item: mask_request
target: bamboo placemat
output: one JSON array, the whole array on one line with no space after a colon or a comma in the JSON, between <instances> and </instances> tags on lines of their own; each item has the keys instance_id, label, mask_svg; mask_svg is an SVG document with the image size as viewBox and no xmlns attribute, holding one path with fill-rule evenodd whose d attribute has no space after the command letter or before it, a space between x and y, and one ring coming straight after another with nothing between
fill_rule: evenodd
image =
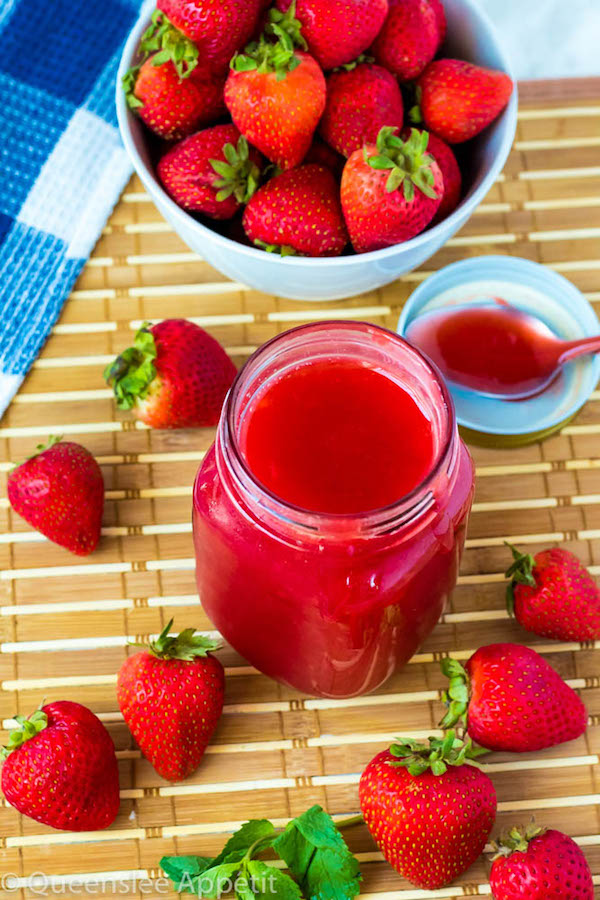
<instances>
[{"instance_id":1,"label":"bamboo placemat","mask_svg":"<svg viewBox=\"0 0 600 900\"><path fill-rule=\"evenodd\" d=\"M421 269L382 290L347 301L317 304L280 300L231 283L190 252L164 222L136 179L132 179L43 352L0 425L1 473L50 433L61 433L84 443L100 459L107 489L104 537L96 554L82 562L34 533L0 500L0 681L0 714L5 726L14 713L28 714L43 698L80 700L100 715L114 738L120 761L123 802L118 819L109 831L77 835L52 831L20 816L5 804L0 808L0 871L26 877L36 872L87 879L96 893L157 897L160 891L116 884L155 875L162 854L208 854L220 848L228 831L250 816L267 816L281 823L317 802L336 815L357 810L357 781L364 764L396 734L429 735L441 716L439 658L448 652L465 660L480 644L510 639L537 647L582 695L590 711L590 729L581 740L534 756L494 755L488 765L501 801L498 827L531 817L569 832L584 846L600 887L600 642L590 645L550 643L522 631L504 612L505 537L535 552L549 542L561 542L600 574L600 391L562 433L541 444L509 451L472 448L478 469L477 493L460 580L448 612L423 651L374 696L343 702L303 698L252 670L228 648L221 654L229 673L226 712L201 769L183 785L166 786L134 747L115 701L115 674L125 657L127 640L148 638L174 615L176 628L191 624L211 630L196 597L190 522L191 487L198 466L213 437L212 430L166 433L147 430L117 412L101 377L103 366L128 343L139 321L179 315L207 327L239 364L262 342L296 323L331 317L364 319L394 328L402 305L417 282L445 263L481 253L508 253L540 261L570 278L600 310L600 83L594 83L587 99L573 101L573 91L549 100L536 85L533 103L522 103L516 144L502 176L462 232ZM432 893L415 891L384 863L363 827L347 835L363 866L364 896L373 900L415 900L422 897L455 898L488 894L486 863L482 860L454 887Z\"/></svg>"}]
</instances>

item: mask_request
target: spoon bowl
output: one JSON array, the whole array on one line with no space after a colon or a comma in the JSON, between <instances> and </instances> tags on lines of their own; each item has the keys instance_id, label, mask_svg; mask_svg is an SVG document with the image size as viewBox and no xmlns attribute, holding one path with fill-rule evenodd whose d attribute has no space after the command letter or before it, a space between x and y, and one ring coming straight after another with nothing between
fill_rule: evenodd
<instances>
[{"instance_id":1,"label":"spoon bowl","mask_svg":"<svg viewBox=\"0 0 600 900\"><path fill-rule=\"evenodd\" d=\"M473 297L467 302L429 311L413 320L406 332L406 337L430 357L451 384L463 389L477 392L480 396L515 401L528 399L541 393L551 385L565 364L582 355L600 351L600 335L570 341L562 340L538 317L495 297Z\"/></svg>"}]
</instances>

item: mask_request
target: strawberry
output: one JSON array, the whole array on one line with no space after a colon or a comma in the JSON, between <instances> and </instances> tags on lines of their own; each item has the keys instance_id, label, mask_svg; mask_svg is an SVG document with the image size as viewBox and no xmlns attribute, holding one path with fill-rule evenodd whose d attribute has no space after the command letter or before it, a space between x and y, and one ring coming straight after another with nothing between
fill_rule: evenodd
<instances>
[{"instance_id":1,"label":"strawberry","mask_svg":"<svg viewBox=\"0 0 600 900\"><path fill-rule=\"evenodd\" d=\"M352 68L331 73L327 78L327 102L319 128L321 136L338 152L347 157L365 144L376 142L378 134L383 126L403 126L403 102L401 93L395 77L381 67L365 62L360 62Z\"/></svg>"},{"instance_id":2,"label":"strawberry","mask_svg":"<svg viewBox=\"0 0 600 900\"><path fill-rule=\"evenodd\" d=\"M284 172L274 177L257 192L246 207L243 219L244 228L251 241L256 245L271 252L278 252L283 256L296 254L316 257L339 256L349 241L341 209L337 184L332 172L322 166L311 164Z\"/></svg>"},{"instance_id":3,"label":"strawberry","mask_svg":"<svg viewBox=\"0 0 600 900\"><path fill-rule=\"evenodd\" d=\"M441 724L445 728L466 720L468 733L472 739L482 746L492 750L516 752L536 751L579 738L587 729L587 711L579 696L537 652L521 645L502 643L483 647L470 657L465 667L453 659L442 660L442 672L451 680L445 699L449 709Z\"/></svg>"},{"instance_id":4,"label":"strawberry","mask_svg":"<svg viewBox=\"0 0 600 900\"><path fill-rule=\"evenodd\" d=\"M443 190L443 177L435 160L427 152L428 133L413 129L407 142L396 136L397 128L385 127L380 131L376 144L367 144L363 149L355 151L347 161L342 178L341 189L342 206L353 246L357 253L372 251L408 240L421 232L430 222L440 206Z\"/></svg>"},{"instance_id":5,"label":"strawberry","mask_svg":"<svg viewBox=\"0 0 600 900\"><path fill-rule=\"evenodd\" d=\"M225 101L235 124L248 140L281 169L291 168L300 164L309 149L326 101L326 87L323 73L314 58L303 51L294 50L295 45L305 46L296 20L287 15L280 17L279 23L267 25L267 31L277 36L276 42L270 42L268 34L263 34L259 41L248 45L243 53L233 58L225 90Z\"/></svg>"},{"instance_id":6,"label":"strawberry","mask_svg":"<svg viewBox=\"0 0 600 900\"><path fill-rule=\"evenodd\" d=\"M140 66L130 70L124 78L123 83L129 106L155 134L166 139L178 139L191 134L198 128L215 120L225 111L223 93L225 78L214 75L206 66L197 65L186 77L180 77L173 62L169 61L157 65L158 55L153 55Z\"/></svg>"},{"instance_id":7,"label":"strawberry","mask_svg":"<svg viewBox=\"0 0 600 900\"><path fill-rule=\"evenodd\" d=\"M153 17L153 25L145 35L145 45L160 47L167 57L176 60L182 35L196 46L200 58L215 72L225 74L232 56L250 40L263 6L262 0L158 0L157 5L158 10Z\"/></svg>"},{"instance_id":8,"label":"strawberry","mask_svg":"<svg viewBox=\"0 0 600 900\"><path fill-rule=\"evenodd\" d=\"M142 751L160 776L170 781L178 781L186 778L198 767L223 711L225 677L222 664L208 653L219 646L216 642L202 635L195 635L193 628L184 630L176 637L169 635L172 619L148 650L129 657L121 667L117 682L117 698L125 720Z\"/></svg>"},{"instance_id":9,"label":"strawberry","mask_svg":"<svg viewBox=\"0 0 600 900\"><path fill-rule=\"evenodd\" d=\"M118 407L127 410L131 409L137 418L154 428L190 428L212 426L218 422L224 399L236 373L235 367L219 343L200 327L185 319L168 319L152 326L146 322L136 334L134 345L123 352L105 369L104 379L113 387Z\"/></svg>"},{"instance_id":10,"label":"strawberry","mask_svg":"<svg viewBox=\"0 0 600 900\"><path fill-rule=\"evenodd\" d=\"M30 718L15 716L19 727L11 732L8 743L1 754L4 759L1 776L2 789L7 801L21 813L41 823L57 829L75 831L93 831L107 828L116 818L120 803L118 766L112 739L100 720L86 707L70 701L58 701L46 705L35 711Z\"/></svg>"},{"instance_id":11,"label":"strawberry","mask_svg":"<svg viewBox=\"0 0 600 900\"><path fill-rule=\"evenodd\" d=\"M415 120L422 120L427 129L434 132L446 142L452 144L464 142L476 136L494 120L508 104L513 88L512 80L506 73L480 67L457 59L440 59L429 64L417 82L417 94L420 105L420 114L415 114Z\"/></svg>"},{"instance_id":12,"label":"strawberry","mask_svg":"<svg viewBox=\"0 0 600 900\"><path fill-rule=\"evenodd\" d=\"M242 204L247 203L257 188L260 180L263 158L257 150L250 148L246 140L233 125L219 125L192 135L176 145L163 156L157 167L158 176L168 193L182 208L202 213L214 219L228 219L234 216Z\"/></svg>"},{"instance_id":13,"label":"strawberry","mask_svg":"<svg viewBox=\"0 0 600 900\"><path fill-rule=\"evenodd\" d=\"M390 6L388 15L378 36L375 40L370 50L376 62L398 76L401 81L409 81L417 78L436 54L446 33L446 23L444 10L440 0L389 0Z\"/></svg>"},{"instance_id":14,"label":"strawberry","mask_svg":"<svg viewBox=\"0 0 600 900\"><path fill-rule=\"evenodd\" d=\"M419 888L434 890L447 885L468 869L482 852L495 820L497 804L494 787L489 777L468 761L481 753L469 743L456 740L454 732L450 730L443 740L429 738L429 746L408 739L377 755L364 770L359 785L360 804L367 827L387 860L403 877Z\"/></svg>"},{"instance_id":15,"label":"strawberry","mask_svg":"<svg viewBox=\"0 0 600 900\"><path fill-rule=\"evenodd\" d=\"M431 223L433 226L451 214L460 202L462 191L462 175L455 155L452 149L435 134L429 133L427 151L436 161L441 171L443 178L443 194L441 203ZM410 136L410 129L406 127L400 136L405 140Z\"/></svg>"},{"instance_id":16,"label":"strawberry","mask_svg":"<svg viewBox=\"0 0 600 900\"><path fill-rule=\"evenodd\" d=\"M581 641L600 639L600 591L591 575L576 556L568 551L558 548L541 551L534 556L520 553L516 548L509 545L515 560L506 573L511 580L507 588L507 607L525 629L541 636L566 641Z\"/></svg>"},{"instance_id":17,"label":"strawberry","mask_svg":"<svg viewBox=\"0 0 600 900\"><path fill-rule=\"evenodd\" d=\"M309 52L315 57L323 69L329 70L352 61L367 49L380 31L388 12L388 0L294 0L276 0L277 9L286 12L292 7L292 13L301 23L303 35L308 45Z\"/></svg>"},{"instance_id":18,"label":"strawberry","mask_svg":"<svg viewBox=\"0 0 600 900\"><path fill-rule=\"evenodd\" d=\"M498 851L491 868L490 883L494 900L594 900L594 889L591 871L583 852L571 838L557 830L548 830L532 825L524 831L514 827L506 837L493 846Z\"/></svg>"},{"instance_id":19,"label":"strawberry","mask_svg":"<svg viewBox=\"0 0 600 900\"><path fill-rule=\"evenodd\" d=\"M62 441L60 437L52 437L46 446L40 444L33 455L9 473L7 485L8 499L13 509L34 528L55 543L80 556L86 556L96 548L100 537L104 503L104 483L100 467L89 451L77 443Z\"/></svg>"}]
</instances>

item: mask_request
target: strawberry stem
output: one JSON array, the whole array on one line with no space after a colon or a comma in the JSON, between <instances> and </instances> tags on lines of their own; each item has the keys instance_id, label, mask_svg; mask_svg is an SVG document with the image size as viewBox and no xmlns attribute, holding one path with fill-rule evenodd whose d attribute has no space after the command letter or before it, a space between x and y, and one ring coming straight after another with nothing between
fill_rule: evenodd
<instances>
[{"instance_id":1,"label":"strawberry stem","mask_svg":"<svg viewBox=\"0 0 600 900\"><path fill-rule=\"evenodd\" d=\"M142 399L146 397L156 376L156 370L154 362L157 355L156 345L150 327L150 323L145 322L136 334L133 346L127 349L105 368L103 376L107 383L113 388L118 408L128 410L134 406L138 398Z\"/></svg>"},{"instance_id":2,"label":"strawberry stem","mask_svg":"<svg viewBox=\"0 0 600 900\"><path fill-rule=\"evenodd\" d=\"M196 633L196 628L185 629L175 636L169 633L173 625L173 619L171 619L155 641L151 643L147 649L153 656L163 659L177 659L191 661L198 657L206 657L209 652L219 649L221 645L219 641Z\"/></svg>"},{"instance_id":3,"label":"strawberry stem","mask_svg":"<svg viewBox=\"0 0 600 900\"><path fill-rule=\"evenodd\" d=\"M406 202L412 202L415 196L415 188L431 199L437 199L437 194L433 188L434 177L431 165L434 159L426 153L429 137L428 132L412 129L409 137L405 142L397 134L398 128L385 125L380 131L377 138L377 154L369 157L365 147L364 154L365 161L375 170L390 170L386 185L386 192L391 193L402 187Z\"/></svg>"},{"instance_id":4,"label":"strawberry stem","mask_svg":"<svg viewBox=\"0 0 600 900\"><path fill-rule=\"evenodd\" d=\"M37 708L28 719L18 714L14 717L19 726L10 732L8 742L6 746L0 748L0 759L6 759L8 755L29 740L33 738L48 726L48 718L46 713L41 708Z\"/></svg>"},{"instance_id":5,"label":"strawberry stem","mask_svg":"<svg viewBox=\"0 0 600 900\"><path fill-rule=\"evenodd\" d=\"M429 770L436 776L440 776L447 772L449 766L456 767L466 764L472 764L475 759L489 751L474 746L470 738L465 740L458 738L454 730L448 730L442 738L430 737L428 744L420 743L413 739L401 739L390 747L390 753L398 759L389 761L389 765L405 767L411 775L418 776Z\"/></svg>"},{"instance_id":6,"label":"strawberry stem","mask_svg":"<svg viewBox=\"0 0 600 900\"><path fill-rule=\"evenodd\" d=\"M534 557L530 554L523 554L516 547L505 541L506 546L510 549L513 556L513 562L504 575L510 579L506 592L506 602L508 611L511 616L514 615L515 599L514 592L516 584L520 584L536 588L536 582L532 572L535 566Z\"/></svg>"},{"instance_id":7,"label":"strawberry stem","mask_svg":"<svg viewBox=\"0 0 600 900\"><path fill-rule=\"evenodd\" d=\"M216 198L221 203L233 194L236 200L242 204L248 203L260 185L261 173L257 165L249 159L249 147L247 139L241 135L235 148L231 143L224 144L223 151L226 160L211 159L210 163L215 172L219 177L214 180L213 187L219 188Z\"/></svg>"},{"instance_id":8,"label":"strawberry stem","mask_svg":"<svg viewBox=\"0 0 600 900\"><path fill-rule=\"evenodd\" d=\"M516 852L527 852L529 844L532 840L544 834L547 829L537 825L533 820L526 828L518 827L514 827L496 841L492 841L492 847L495 852L494 860L501 857L508 857Z\"/></svg>"},{"instance_id":9,"label":"strawberry stem","mask_svg":"<svg viewBox=\"0 0 600 900\"><path fill-rule=\"evenodd\" d=\"M467 714L470 691L470 681L467 671L459 662L450 658L441 661L441 671L449 680L449 688L443 693L442 698L448 709L446 714L440 723L440 727L445 729L460 725L464 728L467 723Z\"/></svg>"}]
</instances>

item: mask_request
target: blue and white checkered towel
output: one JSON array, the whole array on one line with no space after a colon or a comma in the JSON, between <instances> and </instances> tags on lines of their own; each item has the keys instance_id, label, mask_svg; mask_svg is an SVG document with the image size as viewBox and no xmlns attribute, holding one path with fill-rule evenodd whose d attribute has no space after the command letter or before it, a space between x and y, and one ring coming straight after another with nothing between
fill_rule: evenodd
<instances>
[{"instance_id":1,"label":"blue and white checkered towel","mask_svg":"<svg viewBox=\"0 0 600 900\"><path fill-rule=\"evenodd\" d=\"M0 416L7 406L44 343L129 176L130 164L118 136L114 100L115 77L122 45L139 12L140 0L0 0L0 273Z\"/></svg>"}]
</instances>

